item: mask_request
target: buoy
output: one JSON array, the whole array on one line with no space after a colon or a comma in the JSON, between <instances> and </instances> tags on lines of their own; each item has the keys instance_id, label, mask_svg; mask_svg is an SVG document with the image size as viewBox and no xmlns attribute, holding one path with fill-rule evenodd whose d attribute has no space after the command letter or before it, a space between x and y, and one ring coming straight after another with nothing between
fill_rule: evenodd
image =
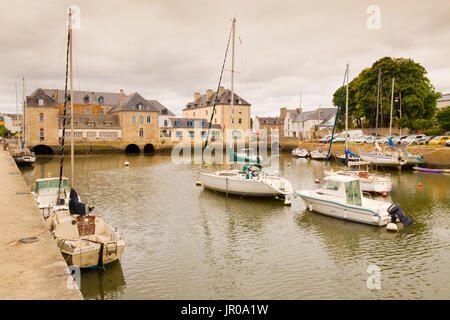
<instances>
[{"instance_id":1,"label":"buoy","mask_svg":"<svg viewBox=\"0 0 450 320\"><path fill-rule=\"evenodd\" d=\"M321 181L319 179L315 179L315 183L319 183Z\"/></svg>"},{"instance_id":2,"label":"buoy","mask_svg":"<svg viewBox=\"0 0 450 320\"><path fill-rule=\"evenodd\" d=\"M130 165L128 161L125 161L124 164L124 166L129 166Z\"/></svg>"},{"instance_id":3,"label":"buoy","mask_svg":"<svg viewBox=\"0 0 450 320\"><path fill-rule=\"evenodd\" d=\"M422 183L420 183L419 182L418 187L422 187Z\"/></svg>"},{"instance_id":4,"label":"buoy","mask_svg":"<svg viewBox=\"0 0 450 320\"><path fill-rule=\"evenodd\" d=\"M387 197L387 192L383 192L382 195L385 197Z\"/></svg>"},{"instance_id":5,"label":"buoy","mask_svg":"<svg viewBox=\"0 0 450 320\"><path fill-rule=\"evenodd\" d=\"M398 227L397 224L393 223L389 223L388 225L387 223L386 229L389 231L396 231L394 232L398 231Z\"/></svg>"},{"instance_id":6,"label":"buoy","mask_svg":"<svg viewBox=\"0 0 450 320\"><path fill-rule=\"evenodd\" d=\"M201 186L202 184L203 183L199 180L196 181L196 186Z\"/></svg>"},{"instance_id":7,"label":"buoy","mask_svg":"<svg viewBox=\"0 0 450 320\"><path fill-rule=\"evenodd\" d=\"M286 197L284 203L284 205L290 206L291 204L291 197Z\"/></svg>"}]
</instances>

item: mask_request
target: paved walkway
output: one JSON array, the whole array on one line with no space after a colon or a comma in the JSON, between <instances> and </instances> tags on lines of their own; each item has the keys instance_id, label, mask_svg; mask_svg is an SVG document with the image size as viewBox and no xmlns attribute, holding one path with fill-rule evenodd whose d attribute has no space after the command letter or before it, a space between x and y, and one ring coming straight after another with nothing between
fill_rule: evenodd
<instances>
[{"instance_id":1,"label":"paved walkway","mask_svg":"<svg viewBox=\"0 0 450 320\"><path fill-rule=\"evenodd\" d=\"M69 274L68 267L45 224L28 186L24 180L9 151L4 152L2 147L0 153L0 299L83 299L81 292L77 289L69 289L66 284ZM10 244L21 238L34 236L38 235L39 241L31 243Z\"/></svg>"}]
</instances>

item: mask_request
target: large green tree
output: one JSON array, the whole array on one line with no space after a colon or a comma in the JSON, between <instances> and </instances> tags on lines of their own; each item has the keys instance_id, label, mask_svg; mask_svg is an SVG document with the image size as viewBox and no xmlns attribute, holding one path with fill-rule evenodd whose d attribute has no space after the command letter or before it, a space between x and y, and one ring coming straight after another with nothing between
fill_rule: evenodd
<instances>
[{"instance_id":1,"label":"large green tree","mask_svg":"<svg viewBox=\"0 0 450 320\"><path fill-rule=\"evenodd\" d=\"M381 68L381 81L379 118L378 123L380 127L389 125L391 99L392 79L395 75L394 96L397 102L394 102L393 117L399 117L399 110L400 106L398 97L401 96L402 117L406 119L408 124L417 119L430 119L436 114L436 99L440 97L440 93L435 92L435 88L426 76L427 72L425 68L411 59L384 57L373 64L372 66L361 71L360 74L349 83L349 115L357 122L358 126L362 125L360 119L364 118L368 126L374 127L376 122L376 114L378 74ZM342 87L340 87L335 92L333 96L333 104L337 107ZM345 86L341 104L340 118L344 115L345 97Z\"/></svg>"}]
</instances>

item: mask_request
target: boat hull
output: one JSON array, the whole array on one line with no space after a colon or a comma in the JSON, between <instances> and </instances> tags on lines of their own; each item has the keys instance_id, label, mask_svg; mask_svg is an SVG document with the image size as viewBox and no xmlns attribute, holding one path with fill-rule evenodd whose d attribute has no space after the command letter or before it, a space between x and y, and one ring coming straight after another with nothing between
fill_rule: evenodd
<instances>
[{"instance_id":1,"label":"boat hull","mask_svg":"<svg viewBox=\"0 0 450 320\"><path fill-rule=\"evenodd\" d=\"M287 180L281 178L283 181L280 186L271 185L259 179L241 179L231 176L219 176L213 173L200 173L200 180L205 188L225 193L240 195L260 197L280 197L290 196L292 193L292 188ZM282 185L284 182L285 186Z\"/></svg>"},{"instance_id":2,"label":"boat hull","mask_svg":"<svg viewBox=\"0 0 450 320\"><path fill-rule=\"evenodd\" d=\"M397 158L399 157L386 156L367 154L360 154L361 159L364 161L371 162L369 163L384 166L393 166L395 167L404 165L407 163L403 160Z\"/></svg>"},{"instance_id":3,"label":"boat hull","mask_svg":"<svg viewBox=\"0 0 450 320\"><path fill-rule=\"evenodd\" d=\"M324 200L309 196L301 192L295 192L296 196L300 196L309 210L325 215L337 218L381 227L388 224L391 219L387 216L382 216L371 210L349 205L345 205L334 201Z\"/></svg>"}]
</instances>

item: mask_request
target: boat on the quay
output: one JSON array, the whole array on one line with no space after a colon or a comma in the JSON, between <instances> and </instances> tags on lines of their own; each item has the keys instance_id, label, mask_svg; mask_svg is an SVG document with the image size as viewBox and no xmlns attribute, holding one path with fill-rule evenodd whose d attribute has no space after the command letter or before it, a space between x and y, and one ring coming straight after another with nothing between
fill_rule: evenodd
<instances>
[{"instance_id":1,"label":"boat on the quay","mask_svg":"<svg viewBox=\"0 0 450 320\"><path fill-rule=\"evenodd\" d=\"M341 175L333 175L324 178L325 185L315 190L301 190L295 191L295 195L301 197L305 204L308 210L337 218L378 226L384 226L392 223L401 222L407 226L412 225L415 221L410 217L405 215L399 204L372 199L363 196L361 188L360 180L356 177Z\"/></svg>"}]
</instances>

